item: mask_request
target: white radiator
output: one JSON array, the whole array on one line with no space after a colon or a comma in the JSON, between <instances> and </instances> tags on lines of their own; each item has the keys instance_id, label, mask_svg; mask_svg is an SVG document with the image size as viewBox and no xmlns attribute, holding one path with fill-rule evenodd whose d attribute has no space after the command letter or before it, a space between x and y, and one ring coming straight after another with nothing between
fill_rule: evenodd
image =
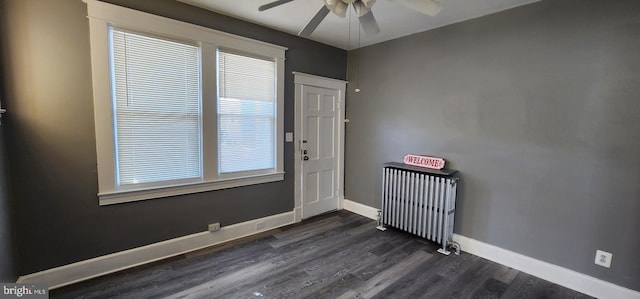
<instances>
[{"instance_id":1,"label":"white radiator","mask_svg":"<svg viewBox=\"0 0 640 299\"><path fill-rule=\"evenodd\" d=\"M456 248L456 254L459 254L460 249L459 245L452 241L454 223L457 182L458 178L453 176L456 171L447 171L423 169L398 163L387 163L383 171L382 202L378 229L385 230L385 226L393 227L422 237L442 245L438 252L448 255L450 246Z\"/></svg>"}]
</instances>

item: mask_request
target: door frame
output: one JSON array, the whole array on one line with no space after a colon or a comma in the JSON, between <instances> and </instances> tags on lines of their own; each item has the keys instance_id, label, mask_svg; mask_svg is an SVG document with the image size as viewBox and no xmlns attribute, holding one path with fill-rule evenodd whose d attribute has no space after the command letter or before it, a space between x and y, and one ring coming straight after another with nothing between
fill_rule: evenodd
<instances>
[{"instance_id":1,"label":"door frame","mask_svg":"<svg viewBox=\"0 0 640 299\"><path fill-rule=\"evenodd\" d=\"M300 222L302 218L303 199L302 194L302 157L301 153L302 135L303 107L302 103L303 91L303 85L338 90L338 101L337 105L338 125L335 143L338 149L336 162L337 182L337 209L343 209L344 195L344 162L345 104L345 94L347 81L329 78L298 72L293 72L295 88L295 99L294 108L295 112L294 137L294 178L295 176L294 185L294 199L295 203L294 208L295 222Z\"/></svg>"}]
</instances>

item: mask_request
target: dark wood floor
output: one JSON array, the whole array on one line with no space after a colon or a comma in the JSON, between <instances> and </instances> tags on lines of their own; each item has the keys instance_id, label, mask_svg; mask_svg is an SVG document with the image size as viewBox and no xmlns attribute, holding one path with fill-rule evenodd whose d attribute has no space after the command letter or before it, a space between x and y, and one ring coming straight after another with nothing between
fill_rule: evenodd
<instances>
[{"instance_id":1,"label":"dark wood floor","mask_svg":"<svg viewBox=\"0 0 640 299\"><path fill-rule=\"evenodd\" d=\"M241 240L94 279L51 291L51 298L274 298L591 298L582 294L475 256L467 254L445 256L437 253L437 245L408 234L392 230L378 231L373 221L347 211L339 211L297 224Z\"/></svg>"}]
</instances>

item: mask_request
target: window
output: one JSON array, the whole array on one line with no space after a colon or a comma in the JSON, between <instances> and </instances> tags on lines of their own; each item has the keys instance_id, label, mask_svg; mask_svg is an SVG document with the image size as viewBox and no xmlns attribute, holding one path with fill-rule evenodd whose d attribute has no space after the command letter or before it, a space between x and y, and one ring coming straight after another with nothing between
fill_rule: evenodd
<instances>
[{"instance_id":1,"label":"window","mask_svg":"<svg viewBox=\"0 0 640 299\"><path fill-rule=\"evenodd\" d=\"M201 175L201 135L199 67L199 48L195 46L111 29L111 36L113 97L116 151L116 173L119 186L155 183L176 180L200 179Z\"/></svg>"},{"instance_id":2,"label":"window","mask_svg":"<svg viewBox=\"0 0 640 299\"><path fill-rule=\"evenodd\" d=\"M93 0L87 0L90 22L99 188L98 196L102 205L213 190L283 180L283 92L284 48L149 14Z\"/></svg>"},{"instance_id":3,"label":"window","mask_svg":"<svg viewBox=\"0 0 640 299\"><path fill-rule=\"evenodd\" d=\"M218 54L219 90L218 112L219 132L219 149L220 173L228 173L272 169L275 164L276 155L274 146L275 110L275 93L274 88L275 62L226 52L220 50Z\"/></svg>"}]
</instances>

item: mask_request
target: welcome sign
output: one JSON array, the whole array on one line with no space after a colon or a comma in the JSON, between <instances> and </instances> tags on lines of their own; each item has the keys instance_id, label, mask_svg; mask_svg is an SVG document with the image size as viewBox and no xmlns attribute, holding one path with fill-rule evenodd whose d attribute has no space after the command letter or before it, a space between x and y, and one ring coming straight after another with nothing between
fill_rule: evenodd
<instances>
[{"instance_id":1,"label":"welcome sign","mask_svg":"<svg viewBox=\"0 0 640 299\"><path fill-rule=\"evenodd\" d=\"M440 169L444 168L445 164L445 160L443 158L427 156L409 154L404 156L404 164L421 167L440 170Z\"/></svg>"}]
</instances>

